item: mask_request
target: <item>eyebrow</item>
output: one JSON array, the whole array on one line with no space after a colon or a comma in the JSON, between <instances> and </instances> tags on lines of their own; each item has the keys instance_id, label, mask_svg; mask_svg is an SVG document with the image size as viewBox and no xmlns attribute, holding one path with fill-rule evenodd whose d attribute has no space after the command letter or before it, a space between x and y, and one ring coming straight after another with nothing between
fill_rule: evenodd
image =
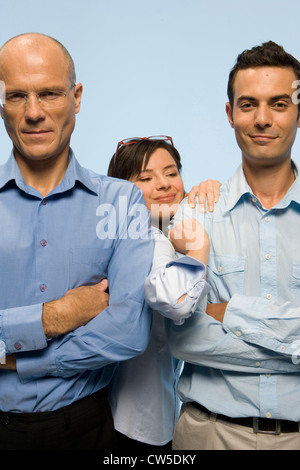
<instances>
[{"instance_id":1,"label":"eyebrow","mask_svg":"<svg viewBox=\"0 0 300 470\"><path fill-rule=\"evenodd\" d=\"M42 91L61 91L65 89L64 87L55 85L53 86L47 86L40 88L36 91L38 93ZM9 90L10 89L6 89L6 93L8 94L19 93L27 93L29 92L24 90L17 88Z\"/></svg>"},{"instance_id":2,"label":"eyebrow","mask_svg":"<svg viewBox=\"0 0 300 470\"><path fill-rule=\"evenodd\" d=\"M169 165L163 168L163 170L167 170L173 168L171 169L175 168L177 169L177 168L176 164L172 164L170 165ZM152 172L156 170L154 169L150 169L152 168L147 169L147 168L143 170L142 169L140 173L147 172Z\"/></svg>"},{"instance_id":3,"label":"eyebrow","mask_svg":"<svg viewBox=\"0 0 300 470\"><path fill-rule=\"evenodd\" d=\"M286 99L290 101L292 101L292 97L288 94L279 94L281 95L277 95L270 98L269 101L276 101L284 99ZM244 100L254 102L258 101L257 98L251 96L243 95L237 99L237 104Z\"/></svg>"}]
</instances>

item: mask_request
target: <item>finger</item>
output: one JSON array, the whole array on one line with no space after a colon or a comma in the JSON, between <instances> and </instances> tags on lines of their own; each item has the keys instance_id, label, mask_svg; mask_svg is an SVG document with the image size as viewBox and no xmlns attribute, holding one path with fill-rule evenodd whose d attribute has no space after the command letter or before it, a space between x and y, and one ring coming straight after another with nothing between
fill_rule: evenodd
<instances>
[{"instance_id":1,"label":"finger","mask_svg":"<svg viewBox=\"0 0 300 470\"><path fill-rule=\"evenodd\" d=\"M213 201L213 186L211 180L206 180L208 181L202 182L200 183L198 187L198 193L199 209L201 213L205 213L206 211L206 206L207 204L210 208Z\"/></svg>"},{"instance_id":2,"label":"finger","mask_svg":"<svg viewBox=\"0 0 300 470\"><path fill-rule=\"evenodd\" d=\"M188 203L191 208L194 208L196 205L196 197L198 193L198 186L194 186L190 191L187 196L188 196Z\"/></svg>"},{"instance_id":3,"label":"finger","mask_svg":"<svg viewBox=\"0 0 300 470\"><path fill-rule=\"evenodd\" d=\"M218 201L220 184L218 180L213 180L209 179L204 182L200 183L199 188L199 206L200 212L205 212L206 203L207 201L208 210L211 212L215 211L214 210L214 204Z\"/></svg>"},{"instance_id":4,"label":"finger","mask_svg":"<svg viewBox=\"0 0 300 470\"><path fill-rule=\"evenodd\" d=\"M105 277L105 279L103 279L97 284L98 288L102 291L105 291L108 287L108 281Z\"/></svg>"},{"instance_id":5,"label":"finger","mask_svg":"<svg viewBox=\"0 0 300 470\"><path fill-rule=\"evenodd\" d=\"M218 202L219 199L220 187L222 184L217 180L213 180L213 185L214 197L214 201L217 202Z\"/></svg>"}]
</instances>

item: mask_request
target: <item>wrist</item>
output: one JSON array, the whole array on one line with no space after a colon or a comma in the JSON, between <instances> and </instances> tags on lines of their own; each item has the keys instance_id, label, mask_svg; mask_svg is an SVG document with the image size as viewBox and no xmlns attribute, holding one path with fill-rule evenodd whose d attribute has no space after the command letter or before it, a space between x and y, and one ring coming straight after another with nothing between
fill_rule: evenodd
<instances>
[{"instance_id":1,"label":"wrist","mask_svg":"<svg viewBox=\"0 0 300 470\"><path fill-rule=\"evenodd\" d=\"M205 250L205 252L202 250L188 250L186 253L186 255L190 256L196 259L201 262L206 266L207 266L208 260L208 254Z\"/></svg>"},{"instance_id":2,"label":"wrist","mask_svg":"<svg viewBox=\"0 0 300 470\"><path fill-rule=\"evenodd\" d=\"M59 300L57 301L53 301L43 304L42 317L42 323L44 331L45 336L49 339L54 337L62 333L62 331L59 331L60 322L58 322L59 315L58 314L57 304Z\"/></svg>"}]
</instances>

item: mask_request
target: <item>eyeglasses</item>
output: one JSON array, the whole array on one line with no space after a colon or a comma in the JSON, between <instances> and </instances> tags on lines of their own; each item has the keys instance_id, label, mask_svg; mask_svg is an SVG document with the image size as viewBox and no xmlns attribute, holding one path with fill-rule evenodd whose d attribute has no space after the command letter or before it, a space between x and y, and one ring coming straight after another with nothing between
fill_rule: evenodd
<instances>
[{"instance_id":1,"label":"eyeglasses","mask_svg":"<svg viewBox=\"0 0 300 470\"><path fill-rule=\"evenodd\" d=\"M159 136L140 137L128 138L124 139L118 143L116 151L114 157L114 165L115 165L118 152L119 151L121 147L128 145L137 143L144 140L148 141L151 140L160 140L168 142L173 146L174 146L172 138L169 136L161 135L157 135Z\"/></svg>"},{"instance_id":2,"label":"eyeglasses","mask_svg":"<svg viewBox=\"0 0 300 470\"><path fill-rule=\"evenodd\" d=\"M75 86L75 84L67 91L55 89L48 89L38 92L30 92L28 93L20 91L9 92L5 93L4 98L4 102L0 104L3 108L8 109L17 109L24 105L28 103L29 95L35 95L38 102L43 108L50 109L58 108L64 106L66 97Z\"/></svg>"}]
</instances>

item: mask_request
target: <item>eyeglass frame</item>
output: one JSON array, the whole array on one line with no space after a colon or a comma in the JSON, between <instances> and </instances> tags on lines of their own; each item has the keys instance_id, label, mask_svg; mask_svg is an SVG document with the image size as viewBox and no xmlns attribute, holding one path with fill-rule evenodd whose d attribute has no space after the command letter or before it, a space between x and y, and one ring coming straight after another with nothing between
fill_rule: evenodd
<instances>
[{"instance_id":1,"label":"eyeglass frame","mask_svg":"<svg viewBox=\"0 0 300 470\"><path fill-rule=\"evenodd\" d=\"M169 141L172 146L174 147L174 145L173 140L171 136L161 135L156 135L158 136L140 137L126 138L118 142L117 148L115 152L114 159L114 167L115 165L118 152L122 146L124 146L137 143L141 141L159 140L167 142Z\"/></svg>"},{"instance_id":2,"label":"eyeglass frame","mask_svg":"<svg viewBox=\"0 0 300 470\"><path fill-rule=\"evenodd\" d=\"M24 97L24 103L20 103L22 104L20 106L24 104L26 105L28 102L29 95L34 94L39 104L43 107L43 105L44 101L42 101L39 95L39 94L47 91L48 92L54 91L61 94L65 99L70 92L76 85L77 84L73 84L67 91L64 91L56 89L51 89L51 88L43 90L39 92L36 92L32 91L27 93L25 92L19 91L19 93L23 93L25 95L21 98L23 99ZM0 102L0 108L5 109L6 102L5 102L1 104L1 99ZM63 106L64 105L60 106L56 106L47 108L48 109L55 109ZM19 104L14 107L14 104L11 108L18 109Z\"/></svg>"}]
</instances>

